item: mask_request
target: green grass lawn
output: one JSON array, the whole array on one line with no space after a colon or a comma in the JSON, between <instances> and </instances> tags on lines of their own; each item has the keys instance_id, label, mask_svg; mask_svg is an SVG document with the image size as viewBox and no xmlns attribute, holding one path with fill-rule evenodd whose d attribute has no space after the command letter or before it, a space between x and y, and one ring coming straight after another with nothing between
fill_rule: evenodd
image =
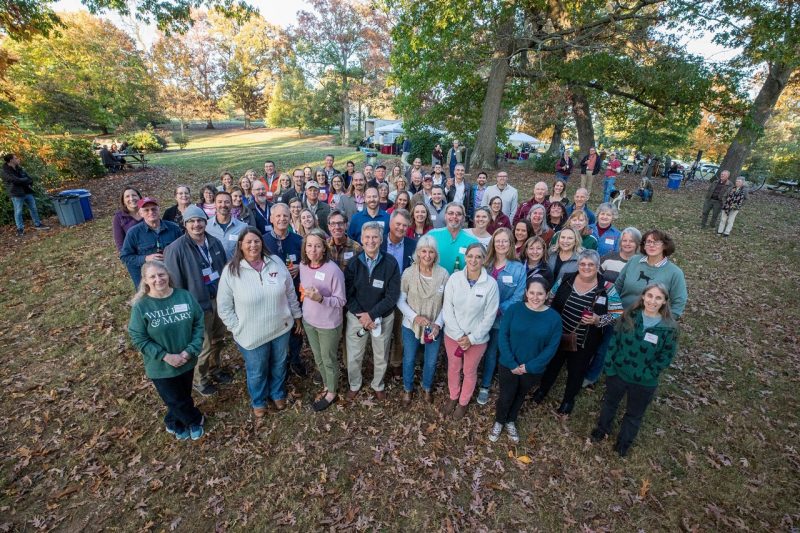
<instances>
[{"instance_id":1,"label":"green grass lawn","mask_svg":"<svg viewBox=\"0 0 800 533\"><path fill-rule=\"evenodd\" d=\"M519 420L522 443L488 442L496 393L485 408L473 404L461 423L441 419L437 410L417 401L408 409L399 405L401 386L389 386L389 403L380 407L363 397L354 405L338 404L323 414L311 413L308 405L317 388L308 380L289 379L289 388L296 401L286 412L271 415L257 428L250 415L241 358L232 343L225 349L226 362L239 368L235 382L214 398L198 400L209 420L207 437L196 443L178 443L163 430L163 406L143 372L140 356L128 345L126 327L131 286L111 241L110 212L121 184L130 181L166 199L174 184L201 169L233 168L237 172L273 156L281 168L320 161L329 148L323 138L300 140L287 133L261 131L199 135L188 152L170 151L157 157L162 170L117 176L85 185L95 192L96 222L15 241L10 237L0 262L1 338L0 457L0 530L271 530L350 529L417 530L795 530L800 522L800 479L798 375L800 352L798 345L800 266L798 201L762 192L751 195L729 240L698 229L701 189L666 192L658 180L654 203L624 202L617 226L662 227L677 240L676 263L685 270L689 292L679 353L664 377L637 442L627 459L618 459L609 442L593 446L587 439L598 411L603 388L581 394L569 420L554 415L563 384L559 383L544 406L526 405ZM528 195L539 176L513 169L512 181ZM446 398L445 360L440 360L435 390L437 404ZM621 186L633 185L635 178L622 178Z\"/></svg>"},{"instance_id":2,"label":"green grass lawn","mask_svg":"<svg viewBox=\"0 0 800 533\"><path fill-rule=\"evenodd\" d=\"M179 150L176 145L165 152L153 154L147 157L153 164L203 179L217 181L223 171L229 171L238 177L251 168L262 174L265 160L273 160L279 163L278 170L291 172L294 168L310 165L315 168L322 166L325 154L331 153L335 156L337 168L344 169L344 163L351 159L358 165L363 164L364 154L348 147L334 145L330 136L314 135L302 136L292 129L261 129L250 130L237 129L189 131L190 142L185 149Z\"/></svg>"}]
</instances>

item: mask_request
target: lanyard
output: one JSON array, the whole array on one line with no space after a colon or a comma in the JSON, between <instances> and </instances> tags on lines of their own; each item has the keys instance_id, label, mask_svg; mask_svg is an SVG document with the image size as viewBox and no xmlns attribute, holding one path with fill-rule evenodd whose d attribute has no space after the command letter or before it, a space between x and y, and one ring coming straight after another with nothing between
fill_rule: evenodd
<instances>
[{"instance_id":1,"label":"lanyard","mask_svg":"<svg viewBox=\"0 0 800 533\"><path fill-rule=\"evenodd\" d=\"M203 259L209 267L212 266L211 256L210 255L210 251L208 248L208 242L205 238L203 247L195 243L195 244Z\"/></svg>"}]
</instances>

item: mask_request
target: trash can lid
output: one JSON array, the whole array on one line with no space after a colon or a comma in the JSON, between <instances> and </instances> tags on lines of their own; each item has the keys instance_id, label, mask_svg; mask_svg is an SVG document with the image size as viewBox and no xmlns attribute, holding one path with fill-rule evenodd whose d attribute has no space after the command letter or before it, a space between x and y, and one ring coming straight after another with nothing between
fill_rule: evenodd
<instances>
[{"instance_id":1,"label":"trash can lid","mask_svg":"<svg viewBox=\"0 0 800 533\"><path fill-rule=\"evenodd\" d=\"M91 195L90 191L83 189L74 189L70 190L66 190L59 193L59 196L74 195L83 196L87 195Z\"/></svg>"}]
</instances>

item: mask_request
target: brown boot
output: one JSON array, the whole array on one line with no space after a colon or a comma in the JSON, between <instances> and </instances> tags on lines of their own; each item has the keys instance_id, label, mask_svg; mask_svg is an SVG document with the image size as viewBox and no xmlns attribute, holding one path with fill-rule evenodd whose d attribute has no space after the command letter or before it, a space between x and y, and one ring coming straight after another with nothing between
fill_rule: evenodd
<instances>
[{"instance_id":1,"label":"brown boot","mask_svg":"<svg viewBox=\"0 0 800 533\"><path fill-rule=\"evenodd\" d=\"M424 391L423 394L424 401L429 404L433 404L433 396L431 391Z\"/></svg>"},{"instance_id":2,"label":"brown boot","mask_svg":"<svg viewBox=\"0 0 800 533\"><path fill-rule=\"evenodd\" d=\"M458 404L455 409L453 413L453 419L455 420L459 420L463 418L464 417L467 410L467 406L465 405Z\"/></svg>"},{"instance_id":3,"label":"brown boot","mask_svg":"<svg viewBox=\"0 0 800 533\"><path fill-rule=\"evenodd\" d=\"M267 408L265 407L256 407L258 408L253 408L253 413L254 417L258 420L263 419L267 412Z\"/></svg>"},{"instance_id":4,"label":"brown boot","mask_svg":"<svg viewBox=\"0 0 800 533\"><path fill-rule=\"evenodd\" d=\"M443 406L442 411L442 416L450 416L458 403L458 399L448 399Z\"/></svg>"},{"instance_id":5,"label":"brown boot","mask_svg":"<svg viewBox=\"0 0 800 533\"><path fill-rule=\"evenodd\" d=\"M280 400L275 400L274 403L275 407L277 411L281 411L285 409L287 404L286 405L286 400L282 399Z\"/></svg>"},{"instance_id":6,"label":"brown boot","mask_svg":"<svg viewBox=\"0 0 800 533\"><path fill-rule=\"evenodd\" d=\"M408 391L404 391L402 395L402 397L401 401L402 405L407 406L411 403L412 399L412 393Z\"/></svg>"}]
</instances>

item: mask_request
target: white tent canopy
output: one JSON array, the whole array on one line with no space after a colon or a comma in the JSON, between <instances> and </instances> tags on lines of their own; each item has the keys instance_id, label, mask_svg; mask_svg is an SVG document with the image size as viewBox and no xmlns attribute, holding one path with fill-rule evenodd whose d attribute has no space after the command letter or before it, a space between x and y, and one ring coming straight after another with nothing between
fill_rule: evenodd
<instances>
[{"instance_id":1,"label":"white tent canopy","mask_svg":"<svg viewBox=\"0 0 800 533\"><path fill-rule=\"evenodd\" d=\"M403 129L402 122L394 122L396 123L387 124L377 128L375 128L375 134L402 134L406 131Z\"/></svg>"},{"instance_id":2,"label":"white tent canopy","mask_svg":"<svg viewBox=\"0 0 800 533\"><path fill-rule=\"evenodd\" d=\"M524 133L520 132L513 132L509 137L509 141L510 143L518 146L522 144L527 143L535 146L544 142L534 137Z\"/></svg>"}]
</instances>

